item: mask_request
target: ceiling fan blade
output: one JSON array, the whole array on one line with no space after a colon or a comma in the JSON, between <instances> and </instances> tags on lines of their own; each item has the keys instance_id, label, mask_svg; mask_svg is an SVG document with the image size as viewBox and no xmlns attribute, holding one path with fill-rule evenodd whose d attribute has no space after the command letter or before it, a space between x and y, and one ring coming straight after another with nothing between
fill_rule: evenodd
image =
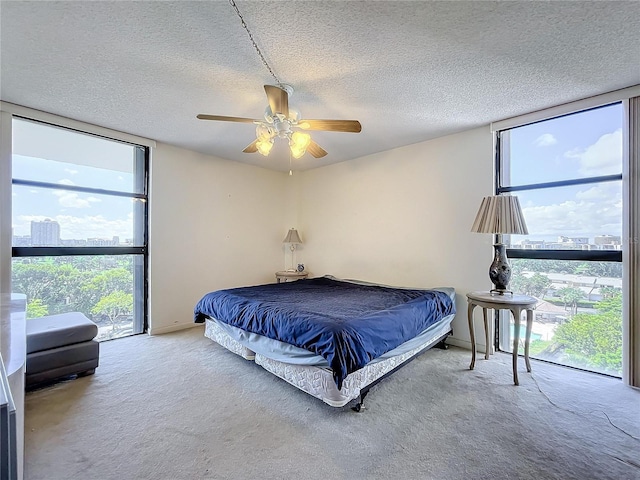
<instances>
[{"instance_id":1,"label":"ceiling fan blade","mask_svg":"<svg viewBox=\"0 0 640 480\"><path fill-rule=\"evenodd\" d=\"M223 116L217 115L198 114L196 118L203 120L208 120L225 121L245 123L253 123L260 120L249 119L251 118Z\"/></svg>"},{"instance_id":2,"label":"ceiling fan blade","mask_svg":"<svg viewBox=\"0 0 640 480\"><path fill-rule=\"evenodd\" d=\"M272 114L281 113L287 118L289 117L288 96L288 92L276 86L270 85L264 85L265 92L268 98L270 109L271 107Z\"/></svg>"},{"instance_id":3,"label":"ceiling fan blade","mask_svg":"<svg viewBox=\"0 0 640 480\"><path fill-rule=\"evenodd\" d=\"M258 139L256 139L243 150L244 153L253 153L257 152L257 145Z\"/></svg>"},{"instance_id":4,"label":"ceiling fan blade","mask_svg":"<svg viewBox=\"0 0 640 480\"><path fill-rule=\"evenodd\" d=\"M316 158L320 158L326 156L327 152L315 142L312 140L308 146L306 151Z\"/></svg>"},{"instance_id":5,"label":"ceiling fan blade","mask_svg":"<svg viewBox=\"0 0 640 480\"><path fill-rule=\"evenodd\" d=\"M318 130L342 132L359 133L361 130L361 125L359 121L355 120L332 120L310 119L299 120L297 126L306 130Z\"/></svg>"}]
</instances>

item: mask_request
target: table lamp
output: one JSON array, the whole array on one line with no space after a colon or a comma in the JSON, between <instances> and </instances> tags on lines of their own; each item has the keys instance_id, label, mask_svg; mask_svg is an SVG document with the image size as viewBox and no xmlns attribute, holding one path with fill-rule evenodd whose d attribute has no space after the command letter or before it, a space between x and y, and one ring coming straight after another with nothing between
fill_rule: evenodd
<instances>
[{"instance_id":1,"label":"table lamp","mask_svg":"<svg viewBox=\"0 0 640 480\"><path fill-rule=\"evenodd\" d=\"M494 246L495 254L494 259L489 269L489 276L495 288L490 291L498 294L513 293L507 289L512 275L506 252L506 248L502 241L502 234L528 234L528 232L518 198L514 196L498 196L484 197L471 230L472 232L498 234L498 239Z\"/></svg>"},{"instance_id":2,"label":"table lamp","mask_svg":"<svg viewBox=\"0 0 640 480\"><path fill-rule=\"evenodd\" d=\"M286 236L283 241L284 244L289 244L291 252L291 268L287 271L295 271L294 264L294 252L297 244L302 244L302 241L296 229L292 228L288 232Z\"/></svg>"}]
</instances>

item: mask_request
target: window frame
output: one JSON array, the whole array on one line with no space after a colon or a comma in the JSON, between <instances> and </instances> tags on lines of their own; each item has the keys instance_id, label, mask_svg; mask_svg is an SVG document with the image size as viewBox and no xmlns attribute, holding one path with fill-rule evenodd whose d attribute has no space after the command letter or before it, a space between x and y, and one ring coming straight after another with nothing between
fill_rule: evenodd
<instances>
[{"instance_id":1,"label":"window frame","mask_svg":"<svg viewBox=\"0 0 640 480\"><path fill-rule=\"evenodd\" d=\"M133 146L135 151L137 165L141 172L135 172L134 177L142 193L134 192L126 192L113 190L28 180L11 177L11 184L21 186L89 193L140 200L137 208L142 207L142 245L117 247L113 246L101 246L71 247L59 246L53 247L31 246L11 247L11 258L77 256L100 256L141 255L143 260L141 291L142 303L141 309L142 317L139 321L140 331L132 334L136 335L148 332L149 324L148 318L149 308L148 302L149 272L149 181L150 147L136 143L104 135L21 115L13 114L12 122L17 119L36 123ZM139 223L134 223L134 229L140 228ZM134 326L137 324L134 316Z\"/></svg>"},{"instance_id":2,"label":"window frame","mask_svg":"<svg viewBox=\"0 0 640 480\"><path fill-rule=\"evenodd\" d=\"M598 106L522 124L517 126L499 129L494 132L495 150L495 195L515 192L569 186L586 185L594 183L602 183L623 180L623 173L610 175L596 176L550 182L507 186L503 185L505 166L502 153L502 133L520 127L539 123L558 118L571 116L582 113L623 103L622 101L615 101ZM557 260L603 261L614 262L622 262L623 258L622 251L614 250L591 250L587 251L571 250L555 250L551 249L537 250L507 248L507 258L523 258Z\"/></svg>"},{"instance_id":3,"label":"window frame","mask_svg":"<svg viewBox=\"0 0 640 480\"><path fill-rule=\"evenodd\" d=\"M505 169L508 165L508 161L503 158L503 133L521 127L563 117L571 116L593 110L620 104L624 109L625 103L621 99L588 108L581 109L558 115L554 115L515 125L506 126L494 130L494 190L496 195L512 193L522 191L610 182L621 182L624 188L624 157L622 172L618 174L595 176L547 182L518 185L502 185L505 178ZM539 250L506 248L507 257L511 259L562 260L569 260L589 262L602 262L623 263L623 250L565 250L543 249ZM495 327L494 340L494 350L506 352L500 345L509 345L510 335L509 328L503 328L507 314L503 311L494 311L494 318ZM559 365L578 370L586 370L575 366L560 364L544 359L536 359L544 362ZM599 375L611 376L604 373L588 370ZM495 235L495 242L499 241L499 235ZM628 294L623 289L623 295Z\"/></svg>"}]
</instances>

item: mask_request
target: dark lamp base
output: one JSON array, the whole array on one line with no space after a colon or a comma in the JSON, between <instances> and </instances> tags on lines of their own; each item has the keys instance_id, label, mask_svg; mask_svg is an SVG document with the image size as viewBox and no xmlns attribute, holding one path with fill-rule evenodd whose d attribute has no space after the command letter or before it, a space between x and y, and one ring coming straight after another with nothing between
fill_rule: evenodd
<instances>
[{"instance_id":1,"label":"dark lamp base","mask_svg":"<svg viewBox=\"0 0 640 480\"><path fill-rule=\"evenodd\" d=\"M495 244L494 247L495 252L494 259L489 269L489 276L495 287L492 291L501 292L509 292L508 287L511 276L511 269L507 257L505 244Z\"/></svg>"}]
</instances>

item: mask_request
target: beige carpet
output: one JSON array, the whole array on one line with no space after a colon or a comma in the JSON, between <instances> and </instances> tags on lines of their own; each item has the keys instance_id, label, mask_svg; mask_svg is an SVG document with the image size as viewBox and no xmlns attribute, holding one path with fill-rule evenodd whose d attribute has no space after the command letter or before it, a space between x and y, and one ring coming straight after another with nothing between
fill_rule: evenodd
<instances>
[{"instance_id":1,"label":"beige carpet","mask_svg":"<svg viewBox=\"0 0 640 480\"><path fill-rule=\"evenodd\" d=\"M429 351L372 389L367 399L367 409L361 413L331 408L203 337L201 328L153 337L139 336L102 343L100 365L94 376L68 381L26 395L26 480L80 480L305 479L640 479L640 391L623 386L619 380L533 362L533 375L526 373L521 359L519 388L511 384L510 356L499 354L478 362L475 371L468 371L470 352L459 349Z\"/></svg>"}]
</instances>

